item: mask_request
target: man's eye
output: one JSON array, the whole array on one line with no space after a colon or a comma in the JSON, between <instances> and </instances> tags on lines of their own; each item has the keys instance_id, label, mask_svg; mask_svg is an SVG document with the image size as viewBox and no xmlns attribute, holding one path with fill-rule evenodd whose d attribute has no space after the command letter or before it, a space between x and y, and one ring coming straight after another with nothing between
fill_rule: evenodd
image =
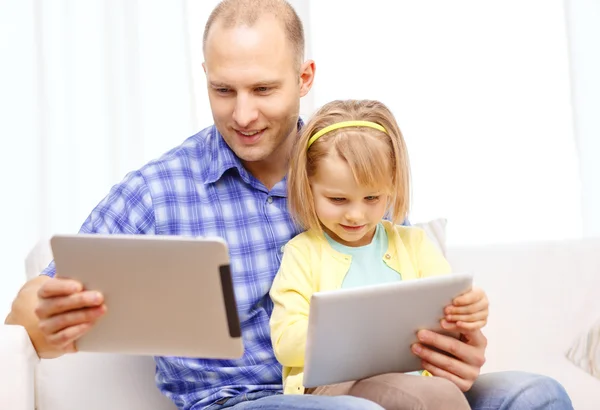
<instances>
[{"instance_id":1,"label":"man's eye","mask_svg":"<svg viewBox=\"0 0 600 410\"><path fill-rule=\"evenodd\" d=\"M257 86L256 91L260 93L264 93L269 91L269 88L267 87L258 87Z\"/></svg>"},{"instance_id":2,"label":"man's eye","mask_svg":"<svg viewBox=\"0 0 600 410\"><path fill-rule=\"evenodd\" d=\"M219 93L224 94L229 92L229 89L225 88L218 88L215 90Z\"/></svg>"}]
</instances>

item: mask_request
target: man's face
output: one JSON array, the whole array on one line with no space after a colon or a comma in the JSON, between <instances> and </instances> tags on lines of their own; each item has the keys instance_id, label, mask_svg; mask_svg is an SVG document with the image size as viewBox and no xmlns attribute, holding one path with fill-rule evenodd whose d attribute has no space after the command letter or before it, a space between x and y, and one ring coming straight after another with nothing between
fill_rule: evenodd
<instances>
[{"instance_id":1,"label":"man's face","mask_svg":"<svg viewBox=\"0 0 600 410\"><path fill-rule=\"evenodd\" d=\"M286 156L290 144L284 144L290 134L295 131L299 113L300 98L308 92L312 83L313 63L305 63L299 68L291 45L286 37L281 23L273 17L266 15L259 19L253 27L241 26L225 28L217 21L209 33L205 47L205 58L204 69L206 74L209 99L215 124L226 142L243 162L267 162L281 155Z\"/></svg>"}]
</instances>

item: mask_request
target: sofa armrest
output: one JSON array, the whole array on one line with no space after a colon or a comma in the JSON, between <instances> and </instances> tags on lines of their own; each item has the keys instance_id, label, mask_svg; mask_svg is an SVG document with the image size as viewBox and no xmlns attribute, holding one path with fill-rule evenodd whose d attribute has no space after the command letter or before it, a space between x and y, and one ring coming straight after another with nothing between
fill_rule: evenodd
<instances>
[{"instance_id":1,"label":"sofa armrest","mask_svg":"<svg viewBox=\"0 0 600 410\"><path fill-rule=\"evenodd\" d=\"M36 352L31 342L27 331L21 326L0 324L0 409L25 410L34 410L35 406L35 394L34 379L35 367L39 360Z\"/></svg>"}]
</instances>

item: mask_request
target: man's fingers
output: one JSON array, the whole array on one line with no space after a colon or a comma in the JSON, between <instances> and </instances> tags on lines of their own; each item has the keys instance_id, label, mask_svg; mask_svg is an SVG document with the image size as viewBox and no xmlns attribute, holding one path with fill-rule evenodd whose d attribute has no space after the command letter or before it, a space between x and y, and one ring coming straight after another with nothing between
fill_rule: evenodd
<instances>
[{"instance_id":1,"label":"man's fingers","mask_svg":"<svg viewBox=\"0 0 600 410\"><path fill-rule=\"evenodd\" d=\"M421 344L432 347L443 352L445 352L469 364L479 365L474 360L475 352L473 351L474 347L469 345L466 343L453 337L426 330L422 330L417 333L417 338ZM419 356L424 359L425 359L431 363L437 365L439 365L426 358ZM437 355L446 356L439 353Z\"/></svg>"},{"instance_id":2,"label":"man's fingers","mask_svg":"<svg viewBox=\"0 0 600 410\"><path fill-rule=\"evenodd\" d=\"M475 347L476 349L485 350L487 346L487 339L480 329L469 331L462 331L462 339L471 346ZM483 361L480 363L476 363L480 366L484 366L483 365L485 361L485 358L483 356Z\"/></svg>"},{"instance_id":3,"label":"man's fingers","mask_svg":"<svg viewBox=\"0 0 600 410\"><path fill-rule=\"evenodd\" d=\"M422 360L422 367L433 375L438 377L442 377L450 381L456 385L462 392L468 391L473 385L474 381L468 380L463 379L451 373L433 365L430 363Z\"/></svg>"},{"instance_id":4,"label":"man's fingers","mask_svg":"<svg viewBox=\"0 0 600 410\"><path fill-rule=\"evenodd\" d=\"M40 298L38 305L35 310L36 315L41 319L44 319L61 313L84 308L100 306L103 302L103 297L101 293L94 291L85 291L63 296L58 296L50 298Z\"/></svg>"},{"instance_id":5,"label":"man's fingers","mask_svg":"<svg viewBox=\"0 0 600 410\"><path fill-rule=\"evenodd\" d=\"M42 332L47 335L53 335L61 333L63 330L76 327L84 324L93 322L105 313L106 309L104 305L98 307L78 309L59 314L40 320L39 327Z\"/></svg>"},{"instance_id":6,"label":"man's fingers","mask_svg":"<svg viewBox=\"0 0 600 410\"><path fill-rule=\"evenodd\" d=\"M39 288L38 293L38 297L41 299L56 297L61 296L66 296L82 291L82 286L80 282L74 280L58 278L53 278L47 281Z\"/></svg>"},{"instance_id":7,"label":"man's fingers","mask_svg":"<svg viewBox=\"0 0 600 410\"><path fill-rule=\"evenodd\" d=\"M412 349L415 354L420 357L423 361L428 363L433 366L452 374L461 379L474 379L478 376L477 369L457 358L449 356L431 349L427 346L419 344L415 344Z\"/></svg>"},{"instance_id":8,"label":"man's fingers","mask_svg":"<svg viewBox=\"0 0 600 410\"><path fill-rule=\"evenodd\" d=\"M58 347L63 351L68 352L75 352L76 350L75 341L78 339L90 329L93 323L83 323L76 326L69 327L64 329L57 333L51 335L47 337L47 341L52 345Z\"/></svg>"}]
</instances>

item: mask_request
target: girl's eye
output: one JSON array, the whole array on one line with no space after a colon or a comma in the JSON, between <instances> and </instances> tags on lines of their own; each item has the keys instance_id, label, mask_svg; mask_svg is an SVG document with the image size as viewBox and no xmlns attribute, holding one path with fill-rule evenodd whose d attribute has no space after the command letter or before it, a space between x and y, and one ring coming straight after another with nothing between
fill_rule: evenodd
<instances>
[{"instance_id":1,"label":"girl's eye","mask_svg":"<svg viewBox=\"0 0 600 410\"><path fill-rule=\"evenodd\" d=\"M368 201L375 201L380 198L378 197L380 196L368 196L364 198Z\"/></svg>"},{"instance_id":2,"label":"girl's eye","mask_svg":"<svg viewBox=\"0 0 600 410\"><path fill-rule=\"evenodd\" d=\"M333 197L328 199L330 199L330 201L335 202L337 203L342 202L346 199L345 198Z\"/></svg>"}]
</instances>

